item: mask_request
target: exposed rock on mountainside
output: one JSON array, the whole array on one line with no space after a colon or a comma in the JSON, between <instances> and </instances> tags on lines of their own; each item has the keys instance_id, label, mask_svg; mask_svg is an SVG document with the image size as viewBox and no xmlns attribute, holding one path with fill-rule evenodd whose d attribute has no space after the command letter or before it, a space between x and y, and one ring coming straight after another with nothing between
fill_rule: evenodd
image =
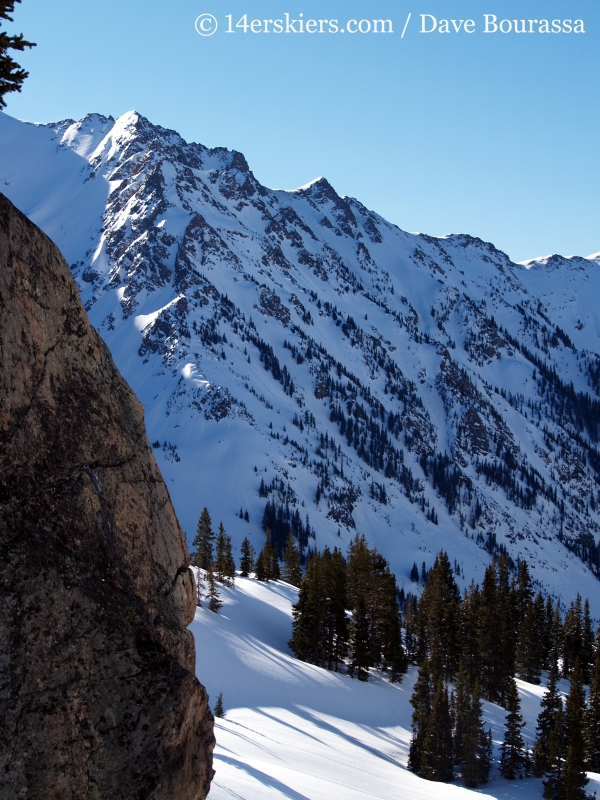
<instances>
[{"instance_id":1,"label":"exposed rock on mountainside","mask_svg":"<svg viewBox=\"0 0 600 800\"><path fill-rule=\"evenodd\" d=\"M192 636L185 628L195 613L194 591L186 545L166 488L146 438L142 407L118 372L105 345L89 323L67 264L49 239L0 194L0 796L4 798L147 800L200 800L207 795L212 775L213 723L205 691L194 676L195 652Z\"/></svg>"},{"instance_id":2,"label":"exposed rock on mountainside","mask_svg":"<svg viewBox=\"0 0 600 800\"><path fill-rule=\"evenodd\" d=\"M389 561L400 582L409 585L412 563L431 565L440 545L448 550L465 582L481 579L490 555L506 550L513 562L526 557L536 578L563 597L598 595L600 567L600 258L548 258L517 265L493 245L469 235L431 236L404 232L350 197L341 197L323 177L293 192L263 187L239 153L189 142L132 111L115 120L95 114L50 125L31 125L0 114L0 183L11 200L58 243L69 263L89 316L146 409L148 430L182 524L191 540L202 506L207 505L214 521L222 521L237 548L246 534L260 551L268 521L280 554L291 525L303 549L346 546L355 532L364 533Z\"/></svg>"}]
</instances>

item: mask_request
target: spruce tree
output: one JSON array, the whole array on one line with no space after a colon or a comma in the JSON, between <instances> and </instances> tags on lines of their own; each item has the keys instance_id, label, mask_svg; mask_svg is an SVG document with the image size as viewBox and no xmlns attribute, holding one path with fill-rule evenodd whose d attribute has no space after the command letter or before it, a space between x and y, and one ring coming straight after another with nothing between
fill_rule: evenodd
<instances>
[{"instance_id":1,"label":"spruce tree","mask_svg":"<svg viewBox=\"0 0 600 800\"><path fill-rule=\"evenodd\" d=\"M209 513L205 506L199 518L197 526L197 533L192 545L196 550L192 561L193 565L198 567L204 570L208 570L213 562L213 550L214 534Z\"/></svg>"},{"instance_id":2,"label":"spruce tree","mask_svg":"<svg viewBox=\"0 0 600 800\"><path fill-rule=\"evenodd\" d=\"M217 580L228 585L232 585L235 577L235 563L232 556L231 539L226 533L222 521L219 526L216 543L216 549L215 568Z\"/></svg>"},{"instance_id":3,"label":"spruce tree","mask_svg":"<svg viewBox=\"0 0 600 800\"><path fill-rule=\"evenodd\" d=\"M522 626L521 625L516 653L516 665L518 677L530 683L539 684L543 660L542 655L542 646L541 637L543 620L539 616L540 611L539 606L529 599Z\"/></svg>"},{"instance_id":4,"label":"spruce tree","mask_svg":"<svg viewBox=\"0 0 600 800\"><path fill-rule=\"evenodd\" d=\"M583 639L582 598L578 593L574 602L572 602L570 607L565 616L563 632L563 677L569 677L577 659L581 660L583 653Z\"/></svg>"},{"instance_id":5,"label":"spruce tree","mask_svg":"<svg viewBox=\"0 0 600 800\"><path fill-rule=\"evenodd\" d=\"M213 566L211 565L207 573L207 579L209 590L207 596L209 603L208 607L211 612L218 613L223 604L220 598L220 594L217 587Z\"/></svg>"},{"instance_id":6,"label":"spruce tree","mask_svg":"<svg viewBox=\"0 0 600 800\"><path fill-rule=\"evenodd\" d=\"M377 609L378 615L378 634L380 641L380 653L381 659L380 663L383 669L389 673L391 683L397 681L405 674L408 665L402 642L397 588L395 577L387 567L379 580L378 605Z\"/></svg>"},{"instance_id":7,"label":"spruce tree","mask_svg":"<svg viewBox=\"0 0 600 800\"><path fill-rule=\"evenodd\" d=\"M270 531L267 527L265 544L258 557L256 563L255 578L260 581L278 580L280 576L280 571L276 552L272 546L271 541Z\"/></svg>"},{"instance_id":8,"label":"spruce tree","mask_svg":"<svg viewBox=\"0 0 600 800\"><path fill-rule=\"evenodd\" d=\"M564 765L566 753L566 727L562 699L559 697L559 706L554 717L554 725L550 736L547 763L545 773L546 779L543 783L543 797L549 800L564 800Z\"/></svg>"},{"instance_id":9,"label":"spruce tree","mask_svg":"<svg viewBox=\"0 0 600 800\"><path fill-rule=\"evenodd\" d=\"M299 587L301 582L302 575L300 561L300 555L294 534L291 530L286 541L286 545L283 557L284 564L283 575L283 580L294 586Z\"/></svg>"},{"instance_id":10,"label":"spruce tree","mask_svg":"<svg viewBox=\"0 0 600 800\"><path fill-rule=\"evenodd\" d=\"M452 724L447 689L440 674L437 680L432 702L431 713L428 719L421 757L419 774L424 778L435 781L444 782L449 782L453 779Z\"/></svg>"},{"instance_id":11,"label":"spruce tree","mask_svg":"<svg viewBox=\"0 0 600 800\"><path fill-rule=\"evenodd\" d=\"M347 596L346 564L341 552L336 547L331 555L326 547L323 559L323 585L325 597L322 605L324 620L324 651L327 668L337 671L347 655L349 634L349 628L346 616Z\"/></svg>"},{"instance_id":12,"label":"spruce tree","mask_svg":"<svg viewBox=\"0 0 600 800\"><path fill-rule=\"evenodd\" d=\"M457 671L460 651L460 593L454 579L452 568L447 554L441 550L428 576L426 585L419 603L418 616L419 658L429 656L432 670L436 676L440 675L446 680L450 680Z\"/></svg>"},{"instance_id":13,"label":"spruce tree","mask_svg":"<svg viewBox=\"0 0 600 800\"><path fill-rule=\"evenodd\" d=\"M248 537L245 537L241 545L240 551L241 555L240 563L241 575L243 577L248 577L254 568L254 549Z\"/></svg>"},{"instance_id":14,"label":"spruce tree","mask_svg":"<svg viewBox=\"0 0 600 800\"><path fill-rule=\"evenodd\" d=\"M36 45L24 39L22 34L10 36L0 30L0 110L6 107L5 95L15 91L20 92L23 83L29 74L8 54L8 50L23 51ZM0 20L13 21L11 14L14 12L14 4L22 0L4 0L0 5Z\"/></svg>"},{"instance_id":15,"label":"spruce tree","mask_svg":"<svg viewBox=\"0 0 600 800\"><path fill-rule=\"evenodd\" d=\"M356 598L352 615L350 630L351 664L350 669L350 674L357 677L361 681L367 681L370 661L369 622L368 618L367 605L364 594L360 593Z\"/></svg>"},{"instance_id":16,"label":"spruce tree","mask_svg":"<svg viewBox=\"0 0 600 800\"><path fill-rule=\"evenodd\" d=\"M504 738L501 748L501 755L500 772L505 778L512 780L523 775L525 763L524 754L524 744L521 729L525 724L520 713L520 703L516 683L513 678L509 685L506 701L506 707L508 711L506 718L506 726Z\"/></svg>"},{"instance_id":17,"label":"spruce tree","mask_svg":"<svg viewBox=\"0 0 600 800\"><path fill-rule=\"evenodd\" d=\"M457 764L463 763L464 757L465 736L469 727L471 705L470 678L461 660L452 704L454 726L453 735L454 761Z\"/></svg>"},{"instance_id":18,"label":"spruce tree","mask_svg":"<svg viewBox=\"0 0 600 800\"><path fill-rule=\"evenodd\" d=\"M592 682L590 690L589 701L585 724L587 763L589 771L600 772L600 652L596 652L596 657Z\"/></svg>"},{"instance_id":19,"label":"spruce tree","mask_svg":"<svg viewBox=\"0 0 600 800\"><path fill-rule=\"evenodd\" d=\"M543 776L549 768L550 741L555 725L557 712L562 705L561 699L557 689L558 671L556 657L553 657L546 690L540 704L540 712L537 719L536 740L533 752L533 774L538 778Z\"/></svg>"},{"instance_id":20,"label":"spruce tree","mask_svg":"<svg viewBox=\"0 0 600 800\"><path fill-rule=\"evenodd\" d=\"M292 609L292 636L288 644L291 649L300 660L316 663L320 628L321 610L319 606L320 596L314 591L315 571L316 567L315 558L311 558L309 562L301 583L297 602Z\"/></svg>"},{"instance_id":21,"label":"spruce tree","mask_svg":"<svg viewBox=\"0 0 600 800\"><path fill-rule=\"evenodd\" d=\"M202 607L202 596L204 592L204 583L200 569L195 569L194 574L196 590L196 601L197 607Z\"/></svg>"},{"instance_id":22,"label":"spruce tree","mask_svg":"<svg viewBox=\"0 0 600 800\"><path fill-rule=\"evenodd\" d=\"M421 774L421 761L424 749L424 743L432 708L432 697L431 674L429 660L427 656L420 666L410 702L414 710L412 716L412 735L409 748L408 769L417 774Z\"/></svg>"},{"instance_id":23,"label":"spruce tree","mask_svg":"<svg viewBox=\"0 0 600 800\"><path fill-rule=\"evenodd\" d=\"M472 682L480 674L479 639L478 633L479 623L480 593L478 586L472 581L469 587L465 591L461 605L460 618L461 667Z\"/></svg>"},{"instance_id":24,"label":"spruce tree","mask_svg":"<svg viewBox=\"0 0 600 800\"><path fill-rule=\"evenodd\" d=\"M223 694L221 691L217 697L214 709L214 716L218 718L224 718L225 714L223 704Z\"/></svg>"},{"instance_id":25,"label":"spruce tree","mask_svg":"<svg viewBox=\"0 0 600 800\"><path fill-rule=\"evenodd\" d=\"M503 663L502 641L500 634L502 627L502 616L496 579L496 571L494 565L490 565L486 569L480 597L478 628L478 637L480 672L482 692L485 698L493 702L499 702L505 693Z\"/></svg>"},{"instance_id":26,"label":"spruce tree","mask_svg":"<svg viewBox=\"0 0 600 800\"><path fill-rule=\"evenodd\" d=\"M582 623L582 642L581 665L584 683L591 684L594 667L594 636L590 611L589 599L585 598Z\"/></svg>"},{"instance_id":27,"label":"spruce tree","mask_svg":"<svg viewBox=\"0 0 600 800\"><path fill-rule=\"evenodd\" d=\"M586 800L587 796L585 788L588 782L586 771L586 745L584 733L585 703L585 696L583 678L583 671L578 658L572 671L570 689L566 702L565 724L566 728L566 742L567 746L564 770L564 794L565 800Z\"/></svg>"},{"instance_id":28,"label":"spruce tree","mask_svg":"<svg viewBox=\"0 0 600 800\"><path fill-rule=\"evenodd\" d=\"M469 696L462 726L463 745L462 750L462 767L463 779L467 787L474 788L487 782L491 766L492 747L491 730L487 735L483 727L482 710L479 682L475 681Z\"/></svg>"}]
</instances>

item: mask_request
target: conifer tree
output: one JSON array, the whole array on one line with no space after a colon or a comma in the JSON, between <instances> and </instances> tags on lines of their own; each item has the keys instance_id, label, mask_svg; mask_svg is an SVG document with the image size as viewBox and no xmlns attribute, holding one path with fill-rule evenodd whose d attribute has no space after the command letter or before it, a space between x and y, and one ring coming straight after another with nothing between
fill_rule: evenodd
<instances>
[{"instance_id":1,"label":"conifer tree","mask_svg":"<svg viewBox=\"0 0 600 800\"><path fill-rule=\"evenodd\" d=\"M386 567L379 580L378 615L378 634L380 641L380 663L383 669L389 672L391 682L397 681L405 674L408 665L402 641L395 576Z\"/></svg>"},{"instance_id":2,"label":"conifer tree","mask_svg":"<svg viewBox=\"0 0 600 800\"><path fill-rule=\"evenodd\" d=\"M241 575L243 577L248 577L254 568L254 549L248 537L245 537L241 545L240 551L241 555L240 563Z\"/></svg>"},{"instance_id":3,"label":"conifer tree","mask_svg":"<svg viewBox=\"0 0 600 800\"><path fill-rule=\"evenodd\" d=\"M595 772L600 772L600 652L597 651L592 682L591 684L588 707L585 723L587 763L588 769Z\"/></svg>"},{"instance_id":4,"label":"conifer tree","mask_svg":"<svg viewBox=\"0 0 600 800\"><path fill-rule=\"evenodd\" d=\"M346 618L346 579L344 559L337 547L332 553L326 547L323 554L315 553L308 562L306 571L302 579L297 603L293 606L293 633L289 645L299 658L329 669L338 670L346 655L348 643L348 626Z\"/></svg>"},{"instance_id":5,"label":"conifer tree","mask_svg":"<svg viewBox=\"0 0 600 800\"><path fill-rule=\"evenodd\" d=\"M541 709L537 719L536 740L533 752L533 774L538 778L543 776L549 768L550 741L555 725L557 712L562 705L561 699L557 689L558 671L556 656L552 662L546 690L540 704Z\"/></svg>"},{"instance_id":6,"label":"conifer tree","mask_svg":"<svg viewBox=\"0 0 600 800\"><path fill-rule=\"evenodd\" d=\"M455 693L452 698L452 708L454 725L453 734L453 741L454 763L459 764L463 762L464 754L464 739L469 726L470 706L470 677L464 666L463 662L461 661L456 681Z\"/></svg>"},{"instance_id":7,"label":"conifer tree","mask_svg":"<svg viewBox=\"0 0 600 800\"><path fill-rule=\"evenodd\" d=\"M336 547L332 553L326 548L323 555L323 569L324 601L323 605L325 626L324 633L324 660L328 669L338 670L348 651L349 628L346 616L347 590L346 569L345 561L340 550Z\"/></svg>"},{"instance_id":8,"label":"conifer tree","mask_svg":"<svg viewBox=\"0 0 600 800\"><path fill-rule=\"evenodd\" d=\"M547 762L547 766L545 771L546 779L543 783L544 788L543 797L549 800L564 800L564 764L566 752L566 727L562 699L559 697L559 706L554 717L554 725L550 736Z\"/></svg>"},{"instance_id":9,"label":"conifer tree","mask_svg":"<svg viewBox=\"0 0 600 800\"><path fill-rule=\"evenodd\" d=\"M220 594L217 587L213 566L211 565L207 573L207 580L209 589L207 596L209 603L208 607L211 612L218 613L223 604L220 598Z\"/></svg>"},{"instance_id":10,"label":"conifer tree","mask_svg":"<svg viewBox=\"0 0 600 800\"><path fill-rule=\"evenodd\" d=\"M209 569L213 561L213 550L214 534L209 513L205 506L199 518L197 526L197 533L192 545L196 550L192 561L193 565L205 570Z\"/></svg>"},{"instance_id":11,"label":"conifer tree","mask_svg":"<svg viewBox=\"0 0 600 800\"><path fill-rule=\"evenodd\" d=\"M369 622L368 618L367 605L364 594L361 592L356 598L352 615L350 630L351 662L350 673L353 677L355 673L359 681L368 681L368 669L370 661Z\"/></svg>"},{"instance_id":12,"label":"conifer tree","mask_svg":"<svg viewBox=\"0 0 600 800\"><path fill-rule=\"evenodd\" d=\"M585 684L590 684L591 682L594 669L594 636L590 611L589 599L585 598L582 623L582 643L581 664L583 679Z\"/></svg>"},{"instance_id":13,"label":"conifer tree","mask_svg":"<svg viewBox=\"0 0 600 800\"><path fill-rule=\"evenodd\" d=\"M493 702L498 702L502 699L505 689L504 685L502 641L500 634L502 626L502 616L499 601L495 566L491 565L486 568L480 598L478 628L478 638L481 682L483 696Z\"/></svg>"},{"instance_id":14,"label":"conifer tree","mask_svg":"<svg viewBox=\"0 0 600 800\"><path fill-rule=\"evenodd\" d=\"M428 724L432 709L432 698L431 675L429 660L427 656L420 666L410 702L414 710L412 716L412 735L409 748L408 769L417 774L421 774L421 761L424 748L424 743L427 732Z\"/></svg>"},{"instance_id":15,"label":"conifer tree","mask_svg":"<svg viewBox=\"0 0 600 800\"><path fill-rule=\"evenodd\" d=\"M569 677L577 659L581 660L583 653L583 641L582 598L578 593L574 602L572 602L570 607L565 616L563 632L563 645L562 649L563 659L563 677Z\"/></svg>"},{"instance_id":16,"label":"conifer tree","mask_svg":"<svg viewBox=\"0 0 600 800\"><path fill-rule=\"evenodd\" d=\"M428 719L421 757L419 774L424 778L435 781L444 782L449 782L453 779L452 724L447 689L440 674L437 680L432 702L431 713Z\"/></svg>"},{"instance_id":17,"label":"conifer tree","mask_svg":"<svg viewBox=\"0 0 600 800\"><path fill-rule=\"evenodd\" d=\"M226 533L222 521L219 526L216 543L216 551L215 568L217 580L228 585L232 585L235 577L235 563L232 556L231 539Z\"/></svg>"},{"instance_id":18,"label":"conifer tree","mask_svg":"<svg viewBox=\"0 0 600 800\"><path fill-rule=\"evenodd\" d=\"M462 724L463 730L462 767L463 779L467 787L474 788L487 782L491 766L492 746L491 731L486 734L483 726L482 711L479 682L475 680L466 705L466 713Z\"/></svg>"},{"instance_id":19,"label":"conifer tree","mask_svg":"<svg viewBox=\"0 0 600 800\"><path fill-rule=\"evenodd\" d=\"M446 680L451 679L458 669L460 646L460 593L454 579L452 568L447 555L444 551L440 551L430 572L419 604L418 615L419 657L429 656L432 671L436 676L440 675Z\"/></svg>"},{"instance_id":20,"label":"conifer tree","mask_svg":"<svg viewBox=\"0 0 600 800\"><path fill-rule=\"evenodd\" d=\"M480 605L480 592L478 586L472 581L469 587L465 591L461 605L460 616L461 667L471 681L474 681L480 672L479 645L478 636Z\"/></svg>"},{"instance_id":21,"label":"conifer tree","mask_svg":"<svg viewBox=\"0 0 600 800\"><path fill-rule=\"evenodd\" d=\"M527 562L520 559L518 567L518 574L512 590L512 603L515 610L515 621L517 629L519 629L524 619L529 601L533 598L532 583Z\"/></svg>"},{"instance_id":22,"label":"conifer tree","mask_svg":"<svg viewBox=\"0 0 600 800\"><path fill-rule=\"evenodd\" d=\"M583 673L579 659L576 660L571 676L570 689L566 702L565 724L566 728L566 757L564 769L564 794L565 800L586 800L587 796L585 788L588 782L586 771L586 744L584 734L585 700Z\"/></svg>"},{"instance_id":23,"label":"conifer tree","mask_svg":"<svg viewBox=\"0 0 600 800\"><path fill-rule=\"evenodd\" d=\"M272 546L271 541L270 531L267 527L265 544L258 557L256 563L256 569L255 576L257 580L261 581L278 580L280 576L280 571L276 552Z\"/></svg>"},{"instance_id":24,"label":"conifer tree","mask_svg":"<svg viewBox=\"0 0 600 800\"><path fill-rule=\"evenodd\" d=\"M523 775L525 766L524 745L521 729L524 725L520 711L520 703L516 683L513 678L509 685L506 701L507 710L505 735L501 748L501 755L500 772L505 778L512 780Z\"/></svg>"},{"instance_id":25,"label":"conifer tree","mask_svg":"<svg viewBox=\"0 0 600 800\"><path fill-rule=\"evenodd\" d=\"M411 663L416 663L418 652L417 617L417 604L415 596L410 593L406 600L403 615L403 626L405 630L404 637L404 643L406 655L408 659Z\"/></svg>"},{"instance_id":26,"label":"conifer tree","mask_svg":"<svg viewBox=\"0 0 600 800\"><path fill-rule=\"evenodd\" d=\"M200 569L195 569L194 574L196 590L196 601L197 607L202 607L202 596L204 592L204 583Z\"/></svg>"},{"instance_id":27,"label":"conifer tree","mask_svg":"<svg viewBox=\"0 0 600 800\"><path fill-rule=\"evenodd\" d=\"M218 718L224 718L225 714L223 704L223 694L221 691L217 697L214 709L214 716Z\"/></svg>"},{"instance_id":28,"label":"conifer tree","mask_svg":"<svg viewBox=\"0 0 600 800\"><path fill-rule=\"evenodd\" d=\"M316 595L312 583L315 566L313 557L309 562L304 576L301 583L297 602L292 609L292 636L288 644L297 657L303 661L316 661L319 635L321 610L319 606L319 599Z\"/></svg>"},{"instance_id":29,"label":"conifer tree","mask_svg":"<svg viewBox=\"0 0 600 800\"><path fill-rule=\"evenodd\" d=\"M283 575L283 579L287 582L297 587L300 586L302 575L300 561L300 555L294 534L290 531L287 538L283 559L284 563Z\"/></svg>"},{"instance_id":30,"label":"conifer tree","mask_svg":"<svg viewBox=\"0 0 600 800\"><path fill-rule=\"evenodd\" d=\"M10 36L4 32L0 32L0 110L6 107L5 95L15 91L20 92L23 83L29 74L8 54L9 50L23 51L27 48L35 47L36 45L24 39L22 34ZM14 4L22 0L4 0L0 5L0 20L12 21L11 15L14 11Z\"/></svg>"},{"instance_id":31,"label":"conifer tree","mask_svg":"<svg viewBox=\"0 0 600 800\"><path fill-rule=\"evenodd\" d=\"M541 636L543 620L539 616L539 605L529 600L520 630L516 654L516 664L518 677L530 683L539 684L542 665L542 647Z\"/></svg>"}]
</instances>

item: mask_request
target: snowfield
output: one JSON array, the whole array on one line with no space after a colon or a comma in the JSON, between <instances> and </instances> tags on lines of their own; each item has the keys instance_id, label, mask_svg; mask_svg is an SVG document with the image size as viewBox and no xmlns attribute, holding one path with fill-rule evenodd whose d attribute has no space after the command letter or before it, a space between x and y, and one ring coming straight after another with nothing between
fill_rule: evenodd
<instances>
[{"instance_id":1,"label":"snowfield","mask_svg":"<svg viewBox=\"0 0 600 800\"><path fill-rule=\"evenodd\" d=\"M410 697L417 670L413 666L400 684L391 684L382 676L371 672L368 684L296 660L286 644L291 635L291 610L298 590L283 582L265 584L238 577L234 588L220 588L224 605L218 615L198 607L191 629L196 639L198 677L207 688L213 706L218 694L222 692L226 718L214 720L217 743L210 800L368 800L422 800L431 799L466 800L474 794L506 800L528 800L542 797L542 781L531 778L508 782L493 769L490 783L474 791L457 784L444 784L425 781L406 769L411 730ZM544 687L518 681L523 717L528 722L522 733L531 746L535 735L535 724ZM495 760L499 760L499 747L503 737L505 711L496 705L484 702L484 718L493 731ZM589 792L600 789L600 775L590 775Z\"/></svg>"}]
</instances>

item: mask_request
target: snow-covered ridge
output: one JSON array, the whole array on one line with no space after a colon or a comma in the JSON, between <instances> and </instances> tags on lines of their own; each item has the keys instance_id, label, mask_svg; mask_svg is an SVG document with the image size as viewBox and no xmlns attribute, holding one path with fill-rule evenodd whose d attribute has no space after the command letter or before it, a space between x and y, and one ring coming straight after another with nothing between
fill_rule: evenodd
<instances>
[{"instance_id":1,"label":"snow-covered ridge","mask_svg":"<svg viewBox=\"0 0 600 800\"><path fill-rule=\"evenodd\" d=\"M557 256L517 265L491 244L464 233L438 237L403 232L352 198L341 197L324 177L293 191L271 190L258 183L241 153L190 143L132 111L115 120L98 114L50 125L31 125L0 114L0 189L56 241L71 265L89 315L145 407L148 431L183 525L191 539L202 506L223 523L237 545L248 534L259 548L266 500L297 515L317 534L303 546L343 545L358 529L385 554L406 589L412 564L430 563L442 545L462 567L462 579L479 578L490 553L505 547L513 558L527 557L537 578L567 599L580 589L600 616L600 597L593 571L598 565L600 456L598 446L600 371L599 257L563 259ZM240 508L249 512L250 524L239 518ZM262 479L267 496L258 496Z\"/></svg>"}]
</instances>

